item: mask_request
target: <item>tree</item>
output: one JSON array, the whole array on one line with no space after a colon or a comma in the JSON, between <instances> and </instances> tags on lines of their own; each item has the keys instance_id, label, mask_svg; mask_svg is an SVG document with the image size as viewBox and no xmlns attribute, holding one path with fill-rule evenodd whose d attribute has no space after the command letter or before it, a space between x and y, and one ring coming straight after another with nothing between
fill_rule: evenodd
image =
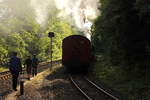
<instances>
[{"instance_id":1,"label":"tree","mask_svg":"<svg viewBox=\"0 0 150 100\"><path fill-rule=\"evenodd\" d=\"M53 53L53 58L56 59L61 59L62 53L62 40L66 37L70 35L75 34L75 32L71 26L66 20L62 20L58 18L54 19L53 17L53 19L49 19L49 22L50 26L47 31L46 33L50 32L54 32L55 33L55 37L53 39L53 51L52 49Z\"/></svg>"},{"instance_id":2,"label":"tree","mask_svg":"<svg viewBox=\"0 0 150 100\"><path fill-rule=\"evenodd\" d=\"M20 35L19 33L13 33L9 35L6 39L6 43L9 53L14 52L14 51L18 52L18 54L22 59L26 53L25 46L26 48L26 45L24 41Z\"/></svg>"},{"instance_id":3,"label":"tree","mask_svg":"<svg viewBox=\"0 0 150 100\"><path fill-rule=\"evenodd\" d=\"M101 9L100 7L101 14L98 18L95 23L94 29L94 33L92 37L92 41L96 49L102 49L105 56L106 60L113 64L118 64L125 63L129 66L130 65L134 65L138 62L145 60L144 55L145 57L146 51L145 47L146 43L148 46L148 41L146 42L145 40L149 40L145 38L149 36L148 34L149 30L148 28L149 24L144 24L146 20L144 17L142 18L143 14L144 16L148 10L145 10L149 8L149 3L145 1L139 0L129 0L131 1L125 0L101 0ZM148 18L146 23L150 23ZM147 30L147 32L141 32L145 30Z\"/></svg>"},{"instance_id":4,"label":"tree","mask_svg":"<svg viewBox=\"0 0 150 100\"><path fill-rule=\"evenodd\" d=\"M7 46L5 46L5 40L1 38L0 41L0 65L4 66L5 65L7 64L7 57L8 53Z\"/></svg>"}]
</instances>

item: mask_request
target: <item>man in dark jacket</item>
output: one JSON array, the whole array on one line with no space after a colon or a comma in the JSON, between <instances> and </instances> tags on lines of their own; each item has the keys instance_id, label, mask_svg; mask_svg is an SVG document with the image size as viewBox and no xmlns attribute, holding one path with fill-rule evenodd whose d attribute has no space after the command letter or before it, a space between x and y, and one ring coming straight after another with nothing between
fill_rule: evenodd
<instances>
[{"instance_id":1,"label":"man in dark jacket","mask_svg":"<svg viewBox=\"0 0 150 100\"><path fill-rule=\"evenodd\" d=\"M12 87L14 91L17 91L16 87L17 89L17 84L19 73L20 72L22 72L22 68L20 58L17 57L17 52L13 52L12 57L10 59L9 64L9 68L12 75Z\"/></svg>"},{"instance_id":2,"label":"man in dark jacket","mask_svg":"<svg viewBox=\"0 0 150 100\"><path fill-rule=\"evenodd\" d=\"M38 75L37 74L37 68L39 61L37 57L36 59L36 55L33 55L32 64L32 76Z\"/></svg>"}]
</instances>

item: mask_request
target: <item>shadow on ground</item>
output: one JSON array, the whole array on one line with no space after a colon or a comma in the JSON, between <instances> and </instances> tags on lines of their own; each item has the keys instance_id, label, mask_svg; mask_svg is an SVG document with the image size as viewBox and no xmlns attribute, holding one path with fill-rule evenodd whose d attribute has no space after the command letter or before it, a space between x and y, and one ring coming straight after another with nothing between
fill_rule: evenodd
<instances>
[{"instance_id":1,"label":"shadow on ground","mask_svg":"<svg viewBox=\"0 0 150 100\"><path fill-rule=\"evenodd\" d=\"M65 74L65 69L64 67L60 67L58 68L54 71L54 72L49 75L45 77L45 79L42 84L42 89L41 87L38 91L42 94L42 99L47 100L51 99L54 100L84 100L84 98L76 89L69 80L66 73Z\"/></svg>"}]
</instances>

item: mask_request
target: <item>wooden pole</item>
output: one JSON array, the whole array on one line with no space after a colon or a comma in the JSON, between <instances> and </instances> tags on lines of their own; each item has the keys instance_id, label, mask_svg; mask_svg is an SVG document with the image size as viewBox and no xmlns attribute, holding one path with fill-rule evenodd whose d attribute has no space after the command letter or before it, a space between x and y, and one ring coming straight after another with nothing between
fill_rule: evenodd
<instances>
[{"instance_id":1,"label":"wooden pole","mask_svg":"<svg viewBox=\"0 0 150 100\"><path fill-rule=\"evenodd\" d=\"M52 36L51 38L51 58L50 56L51 60L51 70L52 68L52 52L53 54L52 47Z\"/></svg>"},{"instance_id":2,"label":"wooden pole","mask_svg":"<svg viewBox=\"0 0 150 100\"><path fill-rule=\"evenodd\" d=\"M23 95L24 93L24 81L20 81L20 95Z\"/></svg>"},{"instance_id":3,"label":"wooden pole","mask_svg":"<svg viewBox=\"0 0 150 100\"><path fill-rule=\"evenodd\" d=\"M51 59L50 63L51 61L50 71L52 68L52 52L53 54L52 47L52 39L54 36L54 32L49 32L48 35L49 39L50 37L51 39L50 43L51 41L50 46L50 51L51 49L50 56L50 61Z\"/></svg>"}]
</instances>

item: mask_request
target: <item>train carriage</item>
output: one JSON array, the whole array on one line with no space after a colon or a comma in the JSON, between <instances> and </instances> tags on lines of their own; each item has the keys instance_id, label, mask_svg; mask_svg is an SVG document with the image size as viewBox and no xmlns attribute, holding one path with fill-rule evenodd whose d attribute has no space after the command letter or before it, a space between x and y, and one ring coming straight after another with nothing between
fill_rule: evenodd
<instances>
[{"instance_id":1,"label":"train carriage","mask_svg":"<svg viewBox=\"0 0 150 100\"><path fill-rule=\"evenodd\" d=\"M90 65L91 59L91 46L90 39L89 41L86 37L79 35L72 35L68 37L67 37L63 40L62 49L62 62L65 67L66 67L69 72L80 72L87 71Z\"/></svg>"}]
</instances>

